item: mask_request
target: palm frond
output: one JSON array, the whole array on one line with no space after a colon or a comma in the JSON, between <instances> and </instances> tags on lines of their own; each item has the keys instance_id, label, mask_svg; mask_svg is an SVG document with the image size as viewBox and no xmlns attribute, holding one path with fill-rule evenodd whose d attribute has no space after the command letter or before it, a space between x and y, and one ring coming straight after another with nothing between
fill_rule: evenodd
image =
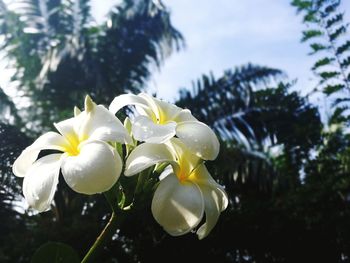
<instances>
[{"instance_id":1,"label":"palm frond","mask_svg":"<svg viewBox=\"0 0 350 263\"><path fill-rule=\"evenodd\" d=\"M308 152L320 141L321 123L317 109L309 104L306 98L302 98L295 92L289 92L289 85L277 82L285 77L280 70L249 65L233 71L226 71L223 77L216 79L212 76L204 76L194 86L193 91L182 90L177 105L191 109L193 115L213 128L222 140L222 150L220 154L220 168L228 166L223 175L217 174L218 178L222 178L228 183L234 183L235 187L238 183L254 182L263 189L272 189L278 175L278 185L285 179L277 168L279 162L288 162L283 167L294 167L293 181L298 182L303 159L308 158ZM293 157L287 160L284 159L284 155ZM277 85L277 89L268 87L273 86Z\"/></svg>"},{"instance_id":2,"label":"palm frond","mask_svg":"<svg viewBox=\"0 0 350 263\"><path fill-rule=\"evenodd\" d=\"M189 107L192 112L196 117L212 126L225 116L234 114L238 116L250 107L252 94L254 89L258 89L282 78L284 74L281 70L247 64L248 65L236 68L235 70L228 70L224 72L224 76L216 80L212 74L208 76L203 75L201 79L193 83L192 91L184 89L180 90L180 96L176 104L182 107Z\"/></svg>"},{"instance_id":3,"label":"palm frond","mask_svg":"<svg viewBox=\"0 0 350 263\"><path fill-rule=\"evenodd\" d=\"M166 57L183 45L183 39L181 35L171 24L169 12L160 1L134 1L126 0L115 6L109 14L107 23L97 24L93 21L90 12L90 2L85 0L14 0L8 7L4 4L0 5L0 37L4 38L4 43L1 47L5 56L11 61L15 69L15 74L12 79L19 90L33 102L25 111L27 128L34 132L67 115L87 92L101 103L107 104L114 96L127 91L136 93L143 89L145 83L155 68L159 67ZM41 120L34 116L42 116Z\"/></svg>"},{"instance_id":4,"label":"palm frond","mask_svg":"<svg viewBox=\"0 0 350 263\"><path fill-rule=\"evenodd\" d=\"M349 65L350 57L350 42L347 35L348 25L345 21L344 12L340 10L341 6L341 0L312 0L308 1L300 0L293 0L292 5L296 7L299 13L303 15L305 24L307 28L303 33L302 42L309 41L311 49L310 55L317 55L319 58L312 68L315 74L319 77L319 81L318 85L326 96L329 96L333 99L332 108L335 112L338 107L343 107L344 101L338 106L338 98L349 97L350 91ZM349 119L344 110L344 119ZM337 120L341 119L331 117L331 121ZM337 110L335 114L340 113Z\"/></svg>"},{"instance_id":5,"label":"palm frond","mask_svg":"<svg viewBox=\"0 0 350 263\"><path fill-rule=\"evenodd\" d=\"M0 122L1 122L9 124L19 124L21 121L17 111L17 109L11 98L5 93L1 87L0 88Z\"/></svg>"},{"instance_id":6,"label":"palm frond","mask_svg":"<svg viewBox=\"0 0 350 263\"><path fill-rule=\"evenodd\" d=\"M128 0L117 6L110 12L108 20L103 30L104 34L99 37L97 48L100 60L98 60L99 66L106 76L102 81L107 82L103 85L117 89L135 93L140 92L154 69L158 68L161 64L174 50L178 50L182 47L184 42L182 35L172 25L170 19L170 13L160 1L132 1Z\"/></svg>"},{"instance_id":7,"label":"palm frond","mask_svg":"<svg viewBox=\"0 0 350 263\"><path fill-rule=\"evenodd\" d=\"M15 126L7 124L0 122L0 178L1 190L5 191L10 194L14 195L18 195L21 191L21 187L12 172L12 165L15 160L19 155L24 148L30 144L30 139L22 132Z\"/></svg>"}]
</instances>

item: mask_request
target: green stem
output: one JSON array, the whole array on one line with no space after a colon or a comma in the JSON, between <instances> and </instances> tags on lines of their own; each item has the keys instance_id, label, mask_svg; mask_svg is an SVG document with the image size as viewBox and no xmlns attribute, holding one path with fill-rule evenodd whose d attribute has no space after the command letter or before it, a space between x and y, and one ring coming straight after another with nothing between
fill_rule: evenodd
<instances>
[{"instance_id":1,"label":"green stem","mask_svg":"<svg viewBox=\"0 0 350 263\"><path fill-rule=\"evenodd\" d=\"M116 230L117 226L117 217L114 211L113 210L111 217L109 221L101 233L97 238L95 242L89 250L81 262L82 263L88 263L93 262L101 248L103 247L107 240L108 240L112 237Z\"/></svg>"},{"instance_id":2,"label":"green stem","mask_svg":"<svg viewBox=\"0 0 350 263\"><path fill-rule=\"evenodd\" d=\"M150 172L147 168L146 170L142 171L139 175L137 183L135 189L135 195L137 195L141 193L145 183L148 179L150 174Z\"/></svg>"},{"instance_id":3,"label":"green stem","mask_svg":"<svg viewBox=\"0 0 350 263\"><path fill-rule=\"evenodd\" d=\"M115 184L111 189L104 193L105 196L112 210L112 214L109 221L98 237L81 262L82 263L89 263L94 262L94 260L107 241L110 240L113 235L116 231L117 227L117 218L116 213L118 210L118 199L116 194L117 192L117 184Z\"/></svg>"}]
</instances>

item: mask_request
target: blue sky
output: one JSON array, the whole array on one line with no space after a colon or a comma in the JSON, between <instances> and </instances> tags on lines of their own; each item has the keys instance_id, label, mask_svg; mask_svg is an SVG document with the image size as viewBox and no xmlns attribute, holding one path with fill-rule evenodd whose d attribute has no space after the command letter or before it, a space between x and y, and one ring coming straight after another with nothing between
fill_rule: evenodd
<instances>
[{"instance_id":1,"label":"blue sky","mask_svg":"<svg viewBox=\"0 0 350 263\"><path fill-rule=\"evenodd\" d=\"M171 0L163 0L171 12L173 25L184 35L187 45L186 49L174 54L166 60L160 71L154 68L154 74L147 86L148 92L157 92L158 97L171 101L176 98L180 87L191 87L191 81L198 79L204 73L213 72L215 76L219 77L225 69L229 69L250 62L255 64L278 68L283 70L288 74L289 78L298 80L295 88L305 94L315 86L316 81L310 69L315 61L314 57L308 56L309 48L307 43L300 43L301 33L304 27L301 21L301 16L297 16L294 8L290 6L290 0ZM112 5L119 2L119 0L92 0L92 9L97 21L103 21L107 12ZM8 79L9 73L1 68L0 85L5 88ZM346 14L346 20L350 22L350 0L343 0L343 10L349 10ZM4 88L6 92L12 94L11 90Z\"/></svg>"},{"instance_id":2,"label":"blue sky","mask_svg":"<svg viewBox=\"0 0 350 263\"><path fill-rule=\"evenodd\" d=\"M219 77L225 69L229 69L250 62L256 64L282 69L288 74L289 78L298 80L295 88L305 94L315 85L316 81L310 69L315 61L314 57L308 56L309 48L307 43L300 43L301 33L304 27L301 16L297 16L295 8L290 5L290 0L214 0L163 0L171 10L173 24L182 32L186 40L187 46L186 50L175 54L166 61L161 71L156 73L149 85L150 91L157 91L159 97L171 100L177 96L179 87L191 87L191 81L197 79L203 73L213 72L215 76ZM350 10L350 0L344 0L342 10ZM350 21L348 13L345 18Z\"/></svg>"}]
</instances>

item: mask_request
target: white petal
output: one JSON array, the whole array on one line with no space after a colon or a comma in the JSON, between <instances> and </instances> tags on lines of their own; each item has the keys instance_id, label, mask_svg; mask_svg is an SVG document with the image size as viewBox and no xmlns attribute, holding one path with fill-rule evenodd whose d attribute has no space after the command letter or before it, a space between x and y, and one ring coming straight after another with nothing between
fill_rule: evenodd
<instances>
[{"instance_id":1,"label":"white petal","mask_svg":"<svg viewBox=\"0 0 350 263\"><path fill-rule=\"evenodd\" d=\"M198 238L201 239L205 238L215 226L217 222L220 215L221 209L220 205L221 195L220 197L221 192L216 190L215 188L211 188L208 186L204 185L200 187L203 195L205 206L205 213L206 221L197 231Z\"/></svg>"},{"instance_id":2,"label":"white petal","mask_svg":"<svg viewBox=\"0 0 350 263\"><path fill-rule=\"evenodd\" d=\"M153 99L153 100L156 104L158 107L158 109L161 121L167 121L174 120L175 117L181 113L182 109L173 104L167 102L154 98Z\"/></svg>"},{"instance_id":3,"label":"white petal","mask_svg":"<svg viewBox=\"0 0 350 263\"><path fill-rule=\"evenodd\" d=\"M175 157L171 150L167 146L163 144L159 144L143 143L135 148L131 153L126 162L126 167L124 175L131 176L136 174L158 163L165 162L169 162L174 163Z\"/></svg>"},{"instance_id":4,"label":"white petal","mask_svg":"<svg viewBox=\"0 0 350 263\"><path fill-rule=\"evenodd\" d=\"M191 113L191 111L187 109L184 109L182 110L175 115L172 120L179 123L179 122L190 121L198 121Z\"/></svg>"},{"instance_id":5,"label":"white petal","mask_svg":"<svg viewBox=\"0 0 350 263\"><path fill-rule=\"evenodd\" d=\"M24 178L23 185L23 191L25 198L29 205L40 212L42 212L49 209L53 199L55 191L57 187L60 167L61 162L60 159L63 154L52 154L43 157L36 161L28 170Z\"/></svg>"},{"instance_id":6,"label":"white petal","mask_svg":"<svg viewBox=\"0 0 350 263\"><path fill-rule=\"evenodd\" d=\"M118 118L116 117L102 105L97 105L90 111L85 113L86 115L79 131L79 138L83 139L89 138L89 140L115 141L123 143L130 143L131 139L129 135L124 127Z\"/></svg>"},{"instance_id":7,"label":"white petal","mask_svg":"<svg viewBox=\"0 0 350 263\"><path fill-rule=\"evenodd\" d=\"M151 210L156 221L171 235L176 236L186 234L198 225L202 218L204 209L204 203L202 195L197 185L189 182L180 183L175 175L171 174L164 178L160 183L155 192L152 202Z\"/></svg>"},{"instance_id":8,"label":"white petal","mask_svg":"<svg viewBox=\"0 0 350 263\"><path fill-rule=\"evenodd\" d=\"M201 164L191 175L189 179L195 182L201 187L204 185L208 186L218 192L217 195L220 197L219 202L220 211L222 211L226 209L228 205L228 198L227 194L222 186L217 183L212 177L204 164Z\"/></svg>"},{"instance_id":9,"label":"white petal","mask_svg":"<svg viewBox=\"0 0 350 263\"><path fill-rule=\"evenodd\" d=\"M114 114L115 114L122 108L129 105L133 105L141 108L146 114L152 118L153 114L151 109L148 104L148 101L144 98L143 97L132 94L124 94L114 98L112 102L109 107L109 111L110 111Z\"/></svg>"},{"instance_id":10,"label":"white petal","mask_svg":"<svg viewBox=\"0 0 350 263\"><path fill-rule=\"evenodd\" d=\"M202 192L204 200L205 206L205 211L206 221L197 231L198 238L201 239L205 238L215 226L222 211L225 210L228 204L228 199L227 195L222 186L216 183L209 173L204 164L202 164L196 169L189 179L193 181L198 185Z\"/></svg>"},{"instance_id":11,"label":"white petal","mask_svg":"<svg viewBox=\"0 0 350 263\"><path fill-rule=\"evenodd\" d=\"M101 141L88 141L80 145L80 153L76 156L67 156L63 161L61 166L62 168L62 173L67 183L73 190L77 192L91 195L92 194L104 192L110 189L115 184L119 177L122 169L122 162L120 157L113 148L106 143Z\"/></svg>"},{"instance_id":12,"label":"white petal","mask_svg":"<svg viewBox=\"0 0 350 263\"><path fill-rule=\"evenodd\" d=\"M154 97L149 95L145 93L141 93L137 95L139 96L139 97L144 99L146 102L148 107L147 107L152 113L152 115L151 116L148 112L147 114L149 117L154 119L155 120L159 120L161 114L159 110L160 110L156 100ZM145 109L144 107L143 109Z\"/></svg>"},{"instance_id":13,"label":"white petal","mask_svg":"<svg viewBox=\"0 0 350 263\"><path fill-rule=\"evenodd\" d=\"M120 127L118 127L114 126L113 128L109 127L102 127L96 128L96 129L89 138L89 140L99 140L107 142L111 141L112 142L118 142L123 143L132 144L132 140L128 133L127 133L125 129L121 130Z\"/></svg>"},{"instance_id":14,"label":"white petal","mask_svg":"<svg viewBox=\"0 0 350 263\"><path fill-rule=\"evenodd\" d=\"M81 115L81 110L76 106L74 108L74 117L77 117L80 113Z\"/></svg>"},{"instance_id":15,"label":"white petal","mask_svg":"<svg viewBox=\"0 0 350 263\"><path fill-rule=\"evenodd\" d=\"M39 137L33 144L26 148L16 160L13 165L13 172L16 176L23 177L27 172L29 168L35 161L38 157L40 151L46 149L64 151L66 147L69 147L68 143L64 137L57 133L53 132L48 132Z\"/></svg>"},{"instance_id":16,"label":"white petal","mask_svg":"<svg viewBox=\"0 0 350 263\"><path fill-rule=\"evenodd\" d=\"M127 117L124 119L124 123L123 124L125 128L130 135L132 134L132 125L131 121L129 117Z\"/></svg>"},{"instance_id":17,"label":"white petal","mask_svg":"<svg viewBox=\"0 0 350 263\"><path fill-rule=\"evenodd\" d=\"M74 145L78 144L78 132L85 114L81 113L78 116L71 118L65 120L57 123L54 123L54 125L61 135L62 135L69 141Z\"/></svg>"},{"instance_id":18,"label":"white petal","mask_svg":"<svg viewBox=\"0 0 350 263\"><path fill-rule=\"evenodd\" d=\"M177 137L181 139L186 145L189 149L195 153L200 157L206 160L214 160L217 156L219 152L220 146L217 137L213 131L205 124L201 122L193 121L185 121L187 122L182 122L177 125L176 129L176 133Z\"/></svg>"},{"instance_id":19,"label":"white petal","mask_svg":"<svg viewBox=\"0 0 350 263\"><path fill-rule=\"evenodd\" d=\"M172 166L170 165L168 165L159 176L159 180L161 181L162 180L166 177L169 176L169 175L174 173L174 170Z\"/></svg>"},{"instance_id":20,"label":"white petal","mask_svg":"<svg viewBox=\"0 0 350 263\"><path fill-rule=\"evenodd\" d=\"M173 122L193 121L197 121L197 119L191 114L190 110L186 109L183 109L171 103L166 102L153 97L144 93L142 93L138 95L146 99L147 100L149 107L154 111L158 118L160 122L175 121Z\"/></svg>"},{"instance_id":21,"label":"white petal","mask_svg":"<svg viewBox=\"0 0 350 263\"><path fill-rule=\"evenodd\" d=\"M176 122L171 122L162 125L154 123L152 120L145 116L139 116L135 118L134 123L132 127L132 132L135 139L139 141L145 141L149 143L162 143L173 137L175 134Z\"/></svg>"},{"instance_id":22,"label":"white petal","mask_svg":"<svg viewBox=\"0 0 350 263\"><path fill-rule=\"evenodd\" d=\"M179 164L181 168L181 172L187 175L190 175L193 170L197 167L201 161L200 157L199 157L188 148L182 141L177 138L172 138L169 142L165 143L175 151L177 157L177 161Z\"/></svg>"}]
</instances>

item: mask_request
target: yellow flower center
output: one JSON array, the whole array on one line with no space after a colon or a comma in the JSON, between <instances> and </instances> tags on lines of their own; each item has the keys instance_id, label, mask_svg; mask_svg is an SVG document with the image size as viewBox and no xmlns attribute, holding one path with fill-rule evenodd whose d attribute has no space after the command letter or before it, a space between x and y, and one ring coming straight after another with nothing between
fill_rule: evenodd
<instances>
[{"instance_id":1,"label":"yellow flower center","mask_svg":"<svg viewBox=\"0 0 350 263\"><path fill-rule=\"evenodd\" d=\"M178 173L177 176L180 182L182 183L186 180L188 176L184 173L182 171Z\"/></svg>"},{"instance_id":2,"label":"yellow flower center","mask_svg":"<svg viewBox=\"0 0 350 263\"><path fill-rule=\"evenodd\" d=\"M161 125L166 123L167 121L167 120L166 116L162 116L164 115L160 113L159 117L158 117L154 115L152 119L153 119L153 122L157 124L161 124Z\"/></svg>"},{"instance_id":3,"label":"yellow flower center","mask_svg":"<svg viewBox=\"0 0 350 263\"><path fill-rule=\"evenodd\" d=\"M79 147L81 143L87 139L87 136L82 136L82 138L80 138L75 134L70 134L72 135L65 136L65 137L69 143L66 147L65 145L65 152L70 156L75 156L79 155L80 151L80 147Z\"/></svg>"},{"instance_id":4,"label":"yellow flower center","mask_svg":"<svg viewBox=\"0 0 350 263\"><path fill-rule=\"evenodd\" d=\"M198 174L200 171L200 170L196 168L199 168L202 162L200 161L195 164L193 163L187 162L189 161L185 158L179 158L177 162L179 165L179 170L175 172L178 179L182 184L189 181L193 182L197 182L197 181L200 176L198 176Z\"/></svg>"},{"instance_id":5,"label":"yellow flower center","mask_svg":"<svg viewBox=\"0 0 350 263\"><path fill-rule=\"evenodd\" d=\"M178 160L179 168L180 168L176 175L181 183L184 183L190 176L192 172L188 162L186 159L187 158L181 158Z\"/></svg>"},{"instance_id":6,"label":"yellow flower center","mask_svg":"<svg viewBox=\"0 0 350 263\"><path fill-rule=\"evenodd\" d=\"M154 123L158 124L163 125L169 122L170 121L169 117L163 110L159 109L157 113L158 113L158 117L157 114L154 112L152 112L152 114L151 119L152 119Z\"/></svg>"}]
</instances>

